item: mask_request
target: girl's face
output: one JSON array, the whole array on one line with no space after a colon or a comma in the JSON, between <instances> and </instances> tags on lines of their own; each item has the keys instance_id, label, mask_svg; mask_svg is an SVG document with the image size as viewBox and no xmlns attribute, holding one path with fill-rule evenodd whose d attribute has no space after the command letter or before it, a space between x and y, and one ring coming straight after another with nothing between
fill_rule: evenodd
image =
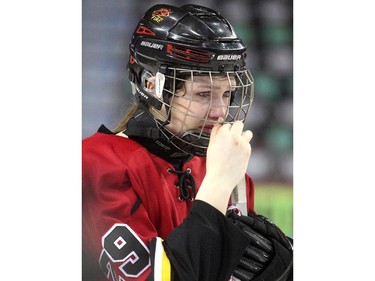
<instances>
[{"instance_id":1,"label":"girl's face","mask_svg":"<svg viewBox=\"0 0 375 281\"><path fill-rule=\"evenodd\" d=\"M228 113L232 92L235 90L236 82L235 78L229 78L226 76L206 76L194 76L194 81L189 80L184 82L184 86L171 98L171 122L167 126L170 131L178 135L186 131L193 130L209 135L214 125L221 116L224 120Z\"/></svg>"}]
</instances>

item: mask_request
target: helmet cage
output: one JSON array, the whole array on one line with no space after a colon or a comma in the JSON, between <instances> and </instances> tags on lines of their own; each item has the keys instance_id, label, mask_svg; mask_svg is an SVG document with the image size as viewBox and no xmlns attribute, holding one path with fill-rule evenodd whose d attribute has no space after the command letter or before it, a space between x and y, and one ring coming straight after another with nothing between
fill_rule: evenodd
<instances>
[{"instance_id":1,"label":"helmet cage","mask_svg":"<svg viewBox=\"0 0 375 281\"><path fill-rule=\"evenodd\" d=\"M149 103L149 111L157 126L170 143L183 152L200 156L205 156L210 137L209 133L205 133L204 129L207 124L211 126L220 121L210 119L209 114L213 107L213 90L215 86L215 76L226 77L229 91L225 94L228 96L228 102L222 106L225 111L225 119L224 123L232 123L238 120L243 121L245 120L250 109L254 96L254 83L253 78L249 70L231 71L224 72L214 71L204 71L169 67L165 74L165 86L163 90L163 99L158 99L164 109L155 114L151 103ZM187 91L191 93L195 83L203 84L211 89L207 97L203 99L197 98L191 94L186 94ZM200 124L199 128L189 129L187 130L183 127L188 118L195 120ZM177 98L182 98L186 100L187 106L182 109L174 106L174 100ZM200 115L194 115L192 106L198 102L205 112L200 112ZM208 83L196 82L198 76L209 76ZM178 114L180 117L180 121L177 125L173 119L172 114ZM181 84L191 88L186 90L185 92L181 91Z\"/></svg>"}]
</instances>

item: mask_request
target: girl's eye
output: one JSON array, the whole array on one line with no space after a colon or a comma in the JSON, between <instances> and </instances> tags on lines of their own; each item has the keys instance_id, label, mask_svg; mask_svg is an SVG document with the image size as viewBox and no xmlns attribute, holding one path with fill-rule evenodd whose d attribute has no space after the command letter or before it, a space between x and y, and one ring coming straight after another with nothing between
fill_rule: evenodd
<instances>
[{"instance_id":1,"label":"girl's eye","mask_svg":"<svg viewBox=\"0 0 375 281\"><path fill-rule=\"evenodd\" d=\"M200 98L210 98L211 96L211 92L200 92L196 93L196 97L197 96ZM230 98L231 96L231 91L227 91L223 93L222 96L224 98Z\"/></svg>"},{"instance_id":2,"label":"girl's eye","mask_svg":"<svg viewBox=\"0 0 375 281\"><path fill-rule=\"evenodd\" d=\"M231 92L230 91L226 91L223 95L223 97L228 98L232 97L231 96Z\"/></svg>"},{"instance_id":3,"label":"girl's eye","mask_svg":"<svg viewBox=\"0 0 375 281\"><path fill-rule=\"evenodd\" d=\"M203 98L208 97L210 96L210 92L200 92L196 94L200 97L205 97Z\"/></svg>"}]
</instances>

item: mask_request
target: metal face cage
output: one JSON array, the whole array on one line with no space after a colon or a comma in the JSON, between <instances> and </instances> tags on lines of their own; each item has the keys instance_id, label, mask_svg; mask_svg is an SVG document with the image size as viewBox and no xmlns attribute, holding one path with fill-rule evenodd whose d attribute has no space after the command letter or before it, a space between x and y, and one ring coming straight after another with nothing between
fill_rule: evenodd
<instances>
[{"instance_id":1,"label":"metal face cage","mask_svg":"<svg viewBox=\"0 0 375 281\"><path fill-rule=\"evenodd\" d=\"M162 101L162 109L152 113L157 125L167 139L176 147L183 152L200 156L205 156L209 141L211 129L218 122L220 117L224 118L224 123L232 123L238 120L244 122L250 109L254 96L254 80L249 70L231 71L223 72L195 70L176 68L168 68L168 73L164 74L158 72L155 77L155 92L158 99Z\"/></svg>"}]
</instances>

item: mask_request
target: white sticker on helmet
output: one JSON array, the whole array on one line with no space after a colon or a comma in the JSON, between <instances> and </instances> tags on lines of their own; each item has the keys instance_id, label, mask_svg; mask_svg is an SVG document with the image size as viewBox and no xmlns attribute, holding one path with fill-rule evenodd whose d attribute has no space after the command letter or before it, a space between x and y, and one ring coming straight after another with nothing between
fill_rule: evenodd
<instances>
[{"instance_id":1,"label":"white sticker on helmet","mask_svg":"<svg viewBox=\"0 0 375 281\"><path fill-rule=\"evenodd\" d=\"M163 73L157 72L155 78L155 93L158 98L161 98L163 92L165 81L165 77Z\"/></svg>"},{"instance_id":2,"label":"white sticker on helmet","mask_svg":"<svg viewBox=\"0 0 375 281\"><path fill-rule=\"evenodd\" d=\"M132 94L135 95L136 93L136 84L132 82L130 82L131 86Z\"/></svg>"}]
</instances>

